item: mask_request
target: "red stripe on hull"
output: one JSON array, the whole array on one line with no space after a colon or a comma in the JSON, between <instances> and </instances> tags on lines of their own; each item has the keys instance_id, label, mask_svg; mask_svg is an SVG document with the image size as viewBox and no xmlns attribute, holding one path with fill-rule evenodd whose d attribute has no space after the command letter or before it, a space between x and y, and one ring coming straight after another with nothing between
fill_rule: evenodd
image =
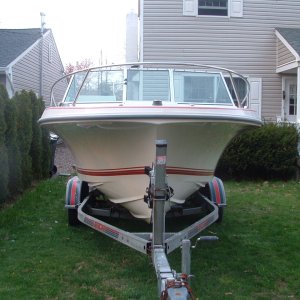
<instances>
[{"instance_id":1,"label":"red stripe on hull","mask_svg":"<svg viewBox=\"0 0 300 300\"><path fill-rule=\"evenodd\" d=\"M214 172L212 170L194 169L186 168L182 168L168 167L166 168L167 174L174 175L182 175L199 176L212 176Z\"/></svg>"},{"instance_id":2,"label":"red stripe on hull","mask_svg":"<svg viewBox=\"0 0 300 300\"><path fill-rule=\"evenodd\" d=\"M98 176L114 176L135 175L145 175L145 172L144 167L132 167L132 168L110 169L97 170L77 168L78 173L83 174L81 175ZM201 176L212 176L214 172L211 170L185 168L167 167L166 170L167 174L174 175L180 175Z\"/></svg>"}]
</instances>

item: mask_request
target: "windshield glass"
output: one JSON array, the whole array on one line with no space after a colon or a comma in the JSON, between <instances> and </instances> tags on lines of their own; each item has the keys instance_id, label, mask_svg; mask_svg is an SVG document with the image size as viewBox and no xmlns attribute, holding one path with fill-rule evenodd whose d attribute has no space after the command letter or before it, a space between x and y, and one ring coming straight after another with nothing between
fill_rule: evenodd
<instances>
[{"instance_id":1,"label":"windshield glass","mask_svg":"<svg viewBox=\"0 0 300 300\"><path fill-rule=\"evenodd\" d=\"M126 99L133 101L150 101L157 100L166 101L170 101L170 87L169 70L141 70L129 69L127 72L127 95Z\"/></svg>"},{"instance_id":2,"label":"windshield glass","mask_svg":"<svg viewBox=\"0 0 300 300\"><path fill-rule=\"evenodd\" d=\"M221 73L202 72L191 70L144 69L133 68L127 69L106 69L96 68L88 71L79 72L72 75L65 101L71 103L76 100L76 103L91 103L120 102L124 100L129 101L151 101L158 100L166 102L171 100L177 103L206 104L212 104L233 105L233 101L231 97L230 92Z\"/></svg>"},{"instance_id":3,"label":"windshield glass","mask_svg":"<svg viewBox=\"0 0 300 300\"><path fill-rule=\"evenodd\" d=\"M212 73L204 72L206 73L183 71L174 71L174 93L175 101L179 103L184 102L190 103L213 104L233 104L228 90L226 86L223 78L220 73Z\"/></svg>"},{"instance_id":4,"label":"windshield glass","mask_svg":"<svg viewBox=\"0 0 300 300\"><path fill-rule=\"evenodd\" d=\"M77 98L76 103L84 103L107 102L111 102L122 101L123 89L124 78L122 70L102 70L96 69L89 72L85 80L86 72L82 72L74 74L71 84L66 97L66 102L73 102L78 94ZM79 89L84 79L84 82L82 87L79 91Z\"/></svg>"}]
</instances>

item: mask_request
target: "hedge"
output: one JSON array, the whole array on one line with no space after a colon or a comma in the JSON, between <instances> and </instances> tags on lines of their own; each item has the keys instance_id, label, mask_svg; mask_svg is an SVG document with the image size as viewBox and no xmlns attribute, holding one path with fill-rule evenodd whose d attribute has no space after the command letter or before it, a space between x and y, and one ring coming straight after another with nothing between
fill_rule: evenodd
<instances>
[{"instance_id":1,"label":"hedge","mask_svg":"<svg viewBox=\"0 0 300 300\"><path fill-rule=\"evenodd\" d=\"M10 100L5 89L0 83L0 165L1 169L0 176L0 203L29 187L33 180L44 178L49 176L50 166L50 147L49 132L45 129L41 129L37 122L41 115L44 109L44 103L41 98L37 98L34 92L22 91L18 93Z\"/></svg>"},{"instance_id":2,"label":"hedge","mask_svg":"<svg viewBox=\"0 0 300 300\"><path fill-rule=\"evenodd\" d=\"M16 94L13 100L16 101L17 111L17 131L18 135L17 135L19 150L21 154L21 158L22 186L23 189L29 187L32 181L32 158L30 155L30 149L32 141L33 136L32 135L32 112L31 101L29 93L23 90L21 93Z\"/></svg>"},{"instance_id":3,"label":"hedge","mask_svg":"<svg viewBox=\"0 0 300 300\"><path fill-rule=\"evenodd\" d=\"M22 184L21 161L21 156L19 147L18 143L17 132L17 106L14 100L8 101L7 99L5 107L5 117L7 128L5 135L5 141L7 149L8 155L9 179L8 185L9 193L13 194L22 190Z\"/></svg>"},{"instance_id":4,"label":"hedge","mask_svg":"<svg viewBox=\"0 0 300 300\"><path fill-rule=\"evenodd\" d=\"M295 174L295 169L296 159L298 155L297 147L298 141L298 131L296 126L292 124L274 124L268 123L257 129L251 130L244 132L232 140L225 150L218 163L215 174L224 179L232 178L237 179L287 179L292 178Z\"/></svg>"},{"instance_id":5,"label":"hedge","mask_svg":"<svg viewBox=\"0 0 300 300\"><path fill-rule=\"evenodd\" d=\"M5 142L5 139L6 125L4 113L5 109L5 104L8 98L7 92L6 91L3 86L0 85L0 203L4 201L8 195L8 180L9 176L8 159L7 150Z\"/></svg>"}]
</instances>

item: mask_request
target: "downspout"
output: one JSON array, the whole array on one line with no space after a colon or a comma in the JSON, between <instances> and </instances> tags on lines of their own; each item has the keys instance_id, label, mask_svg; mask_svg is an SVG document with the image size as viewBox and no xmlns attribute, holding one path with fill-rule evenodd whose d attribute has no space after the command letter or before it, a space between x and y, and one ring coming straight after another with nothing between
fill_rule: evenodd
<instances>
[{"instance_id":1,"label":"downspout","mask_svg":"<svg viewBox=\"0 0 300 300\"><path fill-rule=\"evenodd\" d=\"M144 5L144 0L139 0L139 61L142 62L144 61L144 52L143 54L144 49L143 45L144 41Z\"/></svg>"},{"instance_id":2,"label":"downspout","mask_svg":"<svg viewBox=\"0 0 300 300\"><path fill-rule=\"evenodd\" d=\"M42 97L43 85L43 34L41 34L40 45L39 65L39 97Z\"/></svg>"},{"instance_id":3,"label":"downspout","mask_svg":"<svg viewBox=\"0 0 300 300\"><path fill-rule=\"evenodd\" d=\"M298 127L300 124L300 62L298 62L297 73L297 113L296 111L297 115L296 121L297 119Z\"/></svg>"},{"instance_id":4,"label":"downspout","mask_svg":"<svg viewBox=\"0 0 300 300\"><path fill-rule=\"evenodd\" d=\"M45 15L42 11L40 14L41 18L41 33L40 46L39 65L40 63L39 74L39 97L42 97L43 95L43 54L44 36L44 28L45 24L44 19Z\"/></svg>"}]
</instances>

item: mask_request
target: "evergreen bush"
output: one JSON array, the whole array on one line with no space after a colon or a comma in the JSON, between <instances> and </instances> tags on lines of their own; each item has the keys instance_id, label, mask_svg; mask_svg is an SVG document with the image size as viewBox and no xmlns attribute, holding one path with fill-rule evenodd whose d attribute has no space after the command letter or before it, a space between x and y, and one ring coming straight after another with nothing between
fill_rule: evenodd
<instances>
[{"instance_id":1,"label":"evergreen bush","mask_svg":"<svg viewBox=\"0 0 300 300\"><path fill-rule=\"evenodd\" d=\"M30 154L31 145L32 139L32 120L31 101L29 93L24 90L14 96L13 101L15 101L17 108L17 133L18 144L21 156L21 163L22 183L22 187L26 188L30 186L32 181L32 160Z\"/></svg>"},{"instance_id":2,"label":"evergreen bush","mask_svg":"<svg viewBox=\"0 0 300 300\"><path fill-rule=\"evenodd\" d=\"M41 141L42 151L41 155L42 159L41 168L41 174L43 178L47 178L49 175L50 168L51 162L51 158L50 139L50 134L48 129L44 127L41 127ZM45 104L41 97L38 99L39 105L39 115L40 117L45 109Z\"/></svg>"},{"instance_id":3,"label":"evergreen bush","mask_svg":"<svg viewBox=\"0 0 300 300\"><path fill-rule=\"evenodd\" d=\"M8 196L12 196L30 186L33 179L39 179L48 177L49 175L51 156L49 135L49 131L39 126L38 121L45 108L42 98L37 98L34 92L28 92L24 90L16 95L10 100L4 86L0 84L0 178L0 203L5 201Z\"/></svg>"},{"instance_id":4,"label":"evergreen bush","mask_svg":"<svg viewBox=\"0 0 300 300\"><path fill-rule=\"evenodd\" d=\"M32 138L30 150L30 154L32 161L32 172L33 178L38 179L42 178L42 133L41 128L37 122L40 116L40 101L41 100L37 99L36 94L32 91L30 91L29 94L31 102L32 118Z\"/></svg>"},{"instance_id":5,"label":"evergreen bush","mask_svg":"<svg viewBox=\"0 0 300 300\"><path fill-rule=\"evenodd\" d=\"M5 117L7 128L5 136L5 141L8 153L9 177L8 187L11 195L21 191L22 189L22 183L21 162L21 158L20 151L18 146L17 133L17 109L16 105L14 101L8 100L5 106Z\"/></svg>"},{"instance_id":6,"label":"evergreen bush","mask_svg":"<svg viewBox=\"0 0 300 300\"><path fill-rule=\"evenodd\" d=\"M264 125L260 128L243 133L232 140L225 150L219 161L215 174L221 178L250 179L284 179L291 178L295 172L295 163L297 155L298 133L296 126L292 124L269 124Z\"/></svg>"},{"instance_id":7,"label":"evergreen bush","mask_svg":"<svg viewBox=\"0 0 300 300\"><path fill-rule=\"evenodd\" d=\"M5 104L8 100L8 96L6 90L3 85L0 84L0 171L0 203L5 201L6 197L9 195L8 186L9 171L7 151L5 143L5 139L6 125L4 113L5 109Z\"/></svg>"}]
</instances>

